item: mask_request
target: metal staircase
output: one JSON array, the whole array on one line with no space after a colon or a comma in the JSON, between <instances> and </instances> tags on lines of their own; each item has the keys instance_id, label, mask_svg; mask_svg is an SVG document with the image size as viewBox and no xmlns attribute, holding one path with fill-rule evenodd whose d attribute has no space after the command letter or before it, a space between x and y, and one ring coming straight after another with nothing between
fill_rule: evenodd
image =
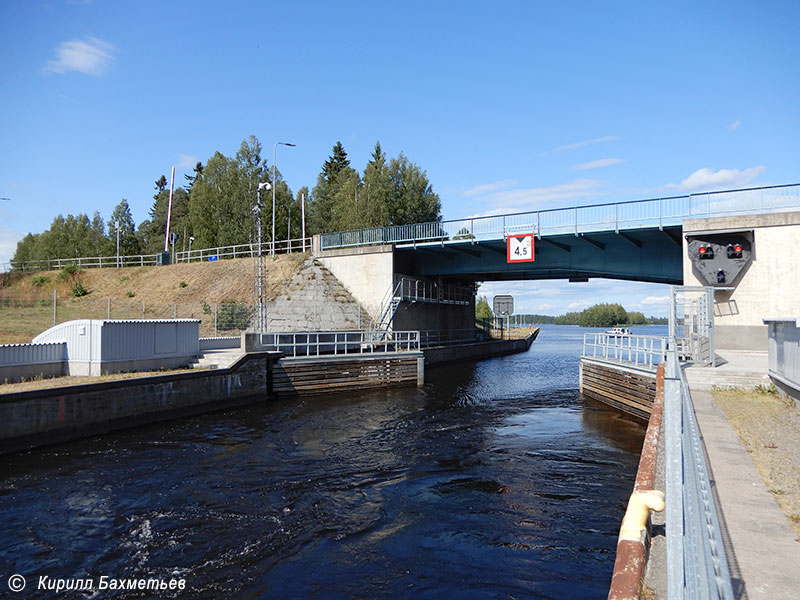
<instances>
[{"instance_id":1,"label":"metal staircase","mask_svg":"<svg viewBox=\"0 0 800 600\"><path fill-rule=\"evenodd\" d=\"M376 335L383 331L384 338L387 331L391 328L393 320L402 302L414 303L419 302L443 304L469 305L475 294L474 288L463 286L443 284L410 277L402 276L390 287L380 305L379 318L371 324L371 330L375 331Z\"/></svg>"}]
</instances>

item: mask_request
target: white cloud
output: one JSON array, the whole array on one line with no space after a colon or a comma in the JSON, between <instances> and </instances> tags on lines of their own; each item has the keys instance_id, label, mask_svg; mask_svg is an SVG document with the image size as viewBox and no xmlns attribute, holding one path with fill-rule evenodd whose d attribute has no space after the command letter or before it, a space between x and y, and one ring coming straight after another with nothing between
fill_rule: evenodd
<instances>
[{"instance_id":1,"label":"white cloud","mask_svg":"<svg viewBox=\"0 0 800 600\"><path fill-rule=\"evenodd\" d=\"M606 158L587 162L576 165L572 167L572 170L587 170L615 165L620 163L625 162L625 159L617 158Z\"/></svg>"},{"instance_id":2,"label":"white cloud","mask_svg":"<svg viewBox=\"0 0 800 600\"><path fill-rule=\"evenodd\" d=\"M729 131L733 131L739 128L741 124L741 120L737 119L728 126Z\"/></svg>"},{"instance_id":3,"label":"white cloud","mask_svg":"<svg viewBox=\"0 0 800 600\"><path fill-rule=\"evenodd\" d=\"M179 161L178 163L178 167L184 169L193 169L196 165L198 161L196 157L192 155L180 154L178 156Z\"/></svg>"},{"instance_id":4,"label":"white cloud","mask_svg":"<svg viewBox=\"0 0 800 600\"><path fill-rule=\"evenodd\" d=\"M765 166L756 166L741 171L737 169L722 169L715 171L709 168L705 168L699 169L693 173L679 184L670 184L665 187L675 189L683 191L690 191L707 190L712 188L725 189L744 187L767 170Z\"/></svg>"},{"instance_id":5,"label":"white cloud","mask_svg":"<svg viewBox=\"0 0 800 600\"><path fill-rule=\"evenodd\" d=\"M24 236L24 234L18 232L7 228L0 227L0 271L2 273L4 264L9 262L13 256L16 250L17 244Z\"/></svg>"},{"instance_id":6,"label":"white cloud","mask_svg":"<svg viewBox=\"0 0 800 600\"><path fill-rule=\"evenodd\" d=\"M46 74L51 72L61 74L71 71L75 71L89 75L98 76L102 75L107 71L114 59L113 53L117 50L113 45L97 38L91 37L84 40L74 40L63 42L56 48L57 59L49 61L44 69Z\"/></svg>"},{"instance_id":7,"label":"white cloud","mask_svg":"<svg viewBox=\"0 0 800 600\"><path fill-rule=\"evenodd\" d=\"M581 310L589 307L593 305L593 302L586 300L579 301L570 303L567 307L568 310Z\"/></svg>"},{"instance_id":8,"label":"white cloud","mask_svg":"<svg viewBox=\"0 0 800 600\"><path fill-rule=\"evenodd\" d=\"M504 180L482 185L478 185L463 192L462 195L469 197L483 194L514 186L518 183L513 180Z\"/></svg>"},{"instance_id":9,"label":"white cloud","mask_svg":"<svg viewBox=\"0 0 800 600\"><path fill-rule=\"evenodd\" d=\"M599 143L621 140L620 136L603 136L605 137L595 138L564 145L555 149L556 153L561 151L577 149L592 145Z\"/></svg>"},{"instance_id":10,"label":"white cloud","mask_svg":"<svg viewBox=\"0 0 800 600\"><path fill-rule=\"evenodd\" d=\"M551 304L542 304L533 308L535 309L533 310L547 310L555 308L555 305Z\"/></svg>"},{"instance_id":11,"label":"white cloud","mask_svg":"<svg viewBox=\"0 0 800 600\"><path fill-rule=\"evenodd\" d=\"M639 302L640 305L666 305L669 301L669 296L648 296Z\"/></svg>"},{"instance_id":12,"label":"white cloud","mask_svg":"<svg viewBox=\"0 0 800 600\"><path fill-rule=\"evenodd\" d=\"M554 204L561 203L575 204L579 201L593 198L604 195L603 188L604 182L594 179L578 179L568 183L545 187L535 188L526 188L493 192L479 199L492 207L481 216L517 212L542 208L554 208Z\"/></svg>"}]
</instances>

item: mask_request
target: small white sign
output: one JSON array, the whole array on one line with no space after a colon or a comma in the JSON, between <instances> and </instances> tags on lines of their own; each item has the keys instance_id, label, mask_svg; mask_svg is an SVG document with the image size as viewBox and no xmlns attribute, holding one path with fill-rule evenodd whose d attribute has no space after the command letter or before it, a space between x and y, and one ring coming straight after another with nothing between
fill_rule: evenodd
<instances>
[{"instance_id":1,"label":"small white sign","mask_svg":"<svg viewBox=\"0 0 800 600\"><path fill-rule=\"evenodd\" d=\"M512 295L496 295L493 299L493 312L498 316L508 316L514 313L514 300Z\"/></svg>"},{"instance_id":2,"label":"small white sign","mask_svg":"<svg viewBox=\"0 0 800 600\"><path fill-rule=\"evenodd\" d=\"M507 239L507 263L526 262L534 261L534 234L513 235L509 235Z\"/></svg>"}]
</instances>

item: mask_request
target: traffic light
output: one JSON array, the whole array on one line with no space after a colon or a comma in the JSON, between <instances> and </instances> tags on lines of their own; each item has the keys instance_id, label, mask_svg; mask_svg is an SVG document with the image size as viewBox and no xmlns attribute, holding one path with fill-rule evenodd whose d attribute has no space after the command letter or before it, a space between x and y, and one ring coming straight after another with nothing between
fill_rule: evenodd
<instances>
[{"instance_id":1,"label":"traffic light","mask_svg":"<svg viewBox=\"0 0 800 600\"><path fill-rule=\"evenodd\" d=\"M700 259L705 260L709 260L714 259L714 248L710 245L705 245L699 247L698 251Z\"/></svg>"},{"instance_id":2,"label":"traffic light","mask_svg":"<svg viewBox=\"0 0 800 600\"><path fill-rule=\"evenodd\" d=\"M726 278L725 271L721 269L719 269L717 273L717 284L722 284L726 283Z\"/></svg>"},{"instance_id":3,"label":"traffic light","mask_svg":"<svg viewBox=\"0 0 800 600\"><path fill-rule=\"evenodd\" d=\"M742 254L743 250L742 244L738 243L727 244L727 258L732 259L738 258L742 258Z\"/></svg>"}]
</instances>

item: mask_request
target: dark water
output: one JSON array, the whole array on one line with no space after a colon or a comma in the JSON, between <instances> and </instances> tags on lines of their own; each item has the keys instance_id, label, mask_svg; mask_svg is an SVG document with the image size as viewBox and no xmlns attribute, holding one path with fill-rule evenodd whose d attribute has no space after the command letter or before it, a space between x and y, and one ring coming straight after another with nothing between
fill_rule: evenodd
<instances>
[{"instance_id":1,"label":"dark water","mask_svg":"<svg viewBox=\"0 0 800 600\"><path fill-rule=\"evenodd\" d=\"M618 528L634 478L644 427L599 404L581 398L577 392L577 365L583 331L577 328L546 326L528 353L428 371L426 387L280 402L157 425L0 458L0 514L3 542L0 551L0 597L9 592L5 581L12 572L25 575L30 588L14 597L34 597L29 584L43 574L52 578L153 577L186 579L184 593L98 592L93 597L282 598L605 598L608 589ZM65 592L58 597L91 597L91 593Z\"/></svg>"}]
</instances>

